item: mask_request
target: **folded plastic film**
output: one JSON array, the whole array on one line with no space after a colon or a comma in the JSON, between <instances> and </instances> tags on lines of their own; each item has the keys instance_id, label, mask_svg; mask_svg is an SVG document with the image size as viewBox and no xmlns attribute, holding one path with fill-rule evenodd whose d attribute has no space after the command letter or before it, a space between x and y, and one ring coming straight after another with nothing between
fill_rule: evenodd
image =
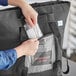
<instances>
[{"instance_id":1,"label":"folded plastic film","mask_svg":"<svg viewBox=\"0 0 76 76\"><path fill-rule=\"evenodd\" d=\"M27 34L29 38L39 38L43 36L42 32L41 31L38 24L34 25L36 26L30 27L30 25L26 24L25 23L24 27Z\"/></svg>"},{"instance_id":2,"label":"folded plastic film","mask_svg":"<svg viewBox=\"0 0 76 76\"><path fill-rule=\"evenodd\" d=\"M26 24L25 23L24 28L27 34L29 39L34 38L39 38L43 36L43 35L40 29L38 24L34 25L36 26L30 27L30 25ZM31 62L31 56L26 56L25 61L25 66L28 67L30 66Z\"/></svg>"},{"instance_id":3,"label":"folded plastic film","mask_svg":"<svg viewBox=\"0 0 76 76\"><path fill-rule=\"evenodd\" d=\"M54 38L53 34L48 34L50 35L47 35L43 37L39 40L40 42L39 47L37 53L33 56L26 56L25 61L25 66L29 68L29 67L33 67L34 70L34 67L38 66L42 66L43 69L45 67L42 65L51 65L51 69L50 67L51 70L54 62L55 62L56 58L55 55L56 57L55 52L55 45ZM36 67L35 69L37 69Z\"/></svg>"}]
</instances>

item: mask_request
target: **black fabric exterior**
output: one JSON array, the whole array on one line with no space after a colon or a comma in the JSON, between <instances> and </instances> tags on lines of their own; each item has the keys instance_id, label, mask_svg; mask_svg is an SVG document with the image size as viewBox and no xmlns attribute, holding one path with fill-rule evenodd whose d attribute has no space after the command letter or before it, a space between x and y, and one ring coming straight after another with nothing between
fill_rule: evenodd
<instances>
[{"instance_id":1,"label":"black fabric exterior","mask_svg":"<svg viewBox=\"0 0 76 76\"><path fill-rule=\"evenodd\" d=\"M4 10L0 10L0 50L5 50L13 48L17 46L23 42L23 41L28 39L28 38L24 29L23 26L25 24L24 17L22 14L20 9L15 7L15 8L6 9ZM52 2L38 3L32 4L32 5L38 12L39 13L38 20L39 25L44 35L54 33L57 37L56 39L55 37L55 39L56 43L54 44L58 45L57 41L57 38L58 38L61 42L62 33L63 35L63 30L61 30L65 27L60 27L58 28L57 24L58 19L59 20L63 20L64 21L64 25L65 23L69 8L69 4L70 3L61 1L57 2L58 1L54 2L56 1ZM52 70L45 71L40 73L30 74L27 73L28 69L24 66L24 62L25 58L24 56L18 59L16 62L10 69L6 70L0 70L0 76L62 76L61 71L61 64L62 66L61 59L61 53L62 53L60 49L59 50L59 46L56 46L56 53L57 51L56 58L56 63L55 61L54 66ZM54 24L54 26L55 27L50 28L52 27L50 26L53 26ZM60 35L60 31L61 33L61 38ZM53 28L56 27L55 28L55 29ZM59 30L59 33L58 31Z\"/></svg>"}]
</instances>

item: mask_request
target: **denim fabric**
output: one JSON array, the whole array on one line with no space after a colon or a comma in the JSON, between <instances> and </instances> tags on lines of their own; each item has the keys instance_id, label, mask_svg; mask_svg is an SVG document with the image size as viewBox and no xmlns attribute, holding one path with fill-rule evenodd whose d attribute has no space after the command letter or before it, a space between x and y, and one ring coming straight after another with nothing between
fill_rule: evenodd
<instances>
[{"instance_id":1,"label":"denim fabric","mask_svg":"<svg viewBox=\"0 0 76 76\"><path fill-rule=\"evenodd\" d=\"M15 50L13 49L9 49L11 50L1 51L0 52L0 70L5 70L9 68L15 63L17 59L17 55Z\"/></svg>"}]
</instances>

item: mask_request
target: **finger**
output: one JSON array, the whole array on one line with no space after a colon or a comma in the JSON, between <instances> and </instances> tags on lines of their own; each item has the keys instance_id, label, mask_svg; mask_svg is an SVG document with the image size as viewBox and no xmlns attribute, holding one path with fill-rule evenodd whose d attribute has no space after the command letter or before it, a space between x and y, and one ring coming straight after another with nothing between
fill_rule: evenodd
<instances>
[{"instance_id":1,"label":"finger","mask_svg":"<svg viewBox=\"0 0 76 76\"><path fill-rule=\"evenodd\" d=\"M37 50L35 50L34 55L37 53Z\"/></svg>"},{"instance_id":2,"label":"finger","mask_svg":"<svg viewBox=\"0 0 76 76\"><path fill-rule=\"evenodd\" d=\"M25 22L28 23L27 19L25 19Z\"/></svg>"},{"instance_id":3,"label":"finger","mask_svg":"<svg viewBox=\"0 0 76 76\"><path fill-rule=\"evenodd\" d=\"M32 18L31 19L34 25L38 24L37 23L37 16L35 16Z\"/></svg>"},{"instance_id":4,"label":"finger","mask_svg":"<svg viewBox=\"0 0 76 76\"><path fill-rule=\"evenodd\" d=\"M36 51L32 53L31 56L34 56L35 55L37 51Z\"/></svg>"},{"instance_id":5,"label":"finger","mask_svg":"<svg viewBox=\"0 0 76 76\"><path fill-rule=\"evenodd\" d=\"M35 44L39 45L39 41L38 40L34 42L37 43Z\"/></svg>"},{"instance_id":6,"label":"finger","mask_svg":"<svg viewBox=\"0 0 76 76\"><path fill-rule=\"evenodd\" d=\"M31 18L29 17L27 20L28 23L32 28L34 25Z\"/></svg>"},{"instance_id":7,"label":"finger","mask_svg":"<svg viewBox=\"0 0 76 76\"><path fill-rule=\"evenodd\" d=\"M38 41L38 38L33 38L35 39L29 39L34 42Z\"/></svg>"}]
</instances>

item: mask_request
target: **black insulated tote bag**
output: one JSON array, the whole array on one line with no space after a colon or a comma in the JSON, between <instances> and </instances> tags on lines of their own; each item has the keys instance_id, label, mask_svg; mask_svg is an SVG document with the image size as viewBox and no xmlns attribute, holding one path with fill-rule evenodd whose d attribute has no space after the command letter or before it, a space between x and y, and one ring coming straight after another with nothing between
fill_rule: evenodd
<instances>
[{"instance_id":1,"label":"black insulated tote bag","mask_svg":"<svg viewBox=\"0 0 76 76\"><path fill-rule=\"evenodd\" d=\"M33 57L31 57L31 64L29 68L26 66L25 68L25 58L26 60L25 56L21 57L22 58L17 59L16 63L10 68L7 70L0 70L0 76L62 76L62 50L60 49L61 41L63 34L63 29L65 25L66 19L68 14L70 3L66 1L49 1L51 2L35 3L30 5L39 13L38 19L38 23L41 30L43 34L43 37L39 39L40 43L39 48L40 52L37 52L35 56ZM12 7L14 8L4 9L5 10L0 10L0 50L4 50L5 52L5 50L13 48L19 45L24 41L29 39L24 28L25 23L26 25L24 18L23 13L22 15L21 9L17 7ZM46 52L45 48L46 49L51 49ZM54 62L53 59L53 55L54 55L55 59L54 57ZM53 49L55 52L53 53ZM41 47L44 46L43 48ZM53 47L52 45L53 43Z\"/></svg>"}]
</instances>

